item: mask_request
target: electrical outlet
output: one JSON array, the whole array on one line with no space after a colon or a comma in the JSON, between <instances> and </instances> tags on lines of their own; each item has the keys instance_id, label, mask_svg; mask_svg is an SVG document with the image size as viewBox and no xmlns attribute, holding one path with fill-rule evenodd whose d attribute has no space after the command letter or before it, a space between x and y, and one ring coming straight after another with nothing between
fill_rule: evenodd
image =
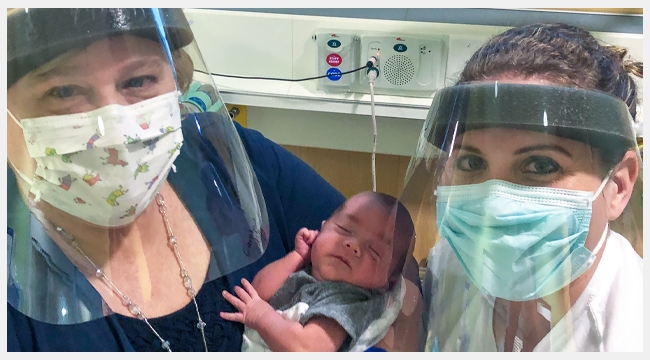
<instances>
[{"instance_id":1,"label":"electrical outlet","mask_svg":"<svg viewBox=\"0 0 650 360\"><path fill-rule=\"evenodd\" d=\"M244 127L247 127L247 111L246 106L242 105L226 104L226 106L230 115L232 119L233 120L237 122Z\"/></svg>"}]
</instances>

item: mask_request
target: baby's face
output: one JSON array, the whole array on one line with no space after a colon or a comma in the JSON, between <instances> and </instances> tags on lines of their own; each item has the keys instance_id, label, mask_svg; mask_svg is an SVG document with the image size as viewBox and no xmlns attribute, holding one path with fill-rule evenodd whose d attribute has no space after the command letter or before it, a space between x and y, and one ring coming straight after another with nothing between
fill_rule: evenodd
<instances>
[{"instance_id":1,"label":"baby's face","mask_svg":"<svg viewBox=\"0 0 650 360\"><path fill-rule=\"evenodd\" d=\"M392 256L392 237L394 226L394 221L386 210L369 200L367 195L362 194L350 198L341 210L323 223L321 230L312 247L311 253L312 275L317 279L323 281L343 281L367 289L383 289L388 285L389 272Z\"/></svg>"}]
</instances>

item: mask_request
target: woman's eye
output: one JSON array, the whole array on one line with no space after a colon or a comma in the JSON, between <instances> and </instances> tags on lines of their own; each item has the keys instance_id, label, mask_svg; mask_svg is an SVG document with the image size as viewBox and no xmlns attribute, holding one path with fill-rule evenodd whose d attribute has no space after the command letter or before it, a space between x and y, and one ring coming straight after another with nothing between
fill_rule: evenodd
<instances>
[{"instance_id":1,"label":"woman's eye","mask_svg":"<svg viewBox=\"0 0 650 360\"><path fill-rule=\"evenodd\" d=\"M140 88L144 87L147 83L151 82L155 82L155 77L151 76L139 76L131 78L125 82L124 87L127 88Z\"/></svg>"},{"instance_id":2,"label":"woman's eye","mask_svg":"<svg viewBox=\"0 0 650 360\"><path fill-rule=\"evenodd\" d=\"M560 167L558 163L549 157L535 156L528 159L524 165L523 172L526 173L538 174L542 175L554 173L560 170Z\"/></svg>"},{"instance_id":3,"label":"woman's eye","mask_svg":"<svg viewBox=\"0 0 650 360\"><path fill-rule=\"evenodd\" d=\"M54 97L60 99L64 99L69 98L73 96L79 92L79 90L75 88L77 87L70 85L66 85L68 86L61 86L55 87L49 90L47 93L49 96Z\"/></svg>"},{"instance_id":4,"label":"woman's eye","mask_svg":"<svg viewBox=\"0 0 650 360\"><path fill-rule=\"evenodd\" d=\"M465 155L458 158L456 162L456 166L458 170L465 171L476 171L485 169L487 167L484 159L478 156L474 155Z\"/></svg>"}]
</instances>

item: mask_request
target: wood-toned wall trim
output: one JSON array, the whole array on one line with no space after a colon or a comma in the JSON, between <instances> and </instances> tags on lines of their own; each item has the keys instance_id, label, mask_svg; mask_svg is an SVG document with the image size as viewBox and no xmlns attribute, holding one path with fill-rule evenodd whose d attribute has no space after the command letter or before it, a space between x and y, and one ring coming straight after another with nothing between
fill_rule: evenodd
<instances>
[{"instance_id":1,"label":"wood-toned wall trim","mask_svg":"<svg viewBox=\"0 0 650 360\"><path fill-rule=\"evenodd\" d=\"M643 8L547 8L546 10L555 10L562 11L579 12L598 13L611 14L622 14L639 15L643 15Z\"/></svg>"}]
</instances>

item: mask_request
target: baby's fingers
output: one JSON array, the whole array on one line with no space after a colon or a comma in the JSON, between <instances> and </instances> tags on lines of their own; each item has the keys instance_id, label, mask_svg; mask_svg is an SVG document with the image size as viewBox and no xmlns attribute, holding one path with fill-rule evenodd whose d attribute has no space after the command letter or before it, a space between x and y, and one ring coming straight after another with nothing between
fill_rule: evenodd
<instances>
[{"instance_id":1,"label":"baby's fingers","mask_svg":"<svg viewBox=\"0 0 650 360\"><path fill-rule=\"evenodd\" d=\"M223 292L222 290L222 296L232 305L238 310L242 313L245 307L246 306L244 302L235 296L224 290ZM236 292L238 287L236 287L235 290Z\"/></svg>"},{"instance_id":2,"label":"baby's fingers","mask_svg":"<svg viewBox=\"0 0 650 360\"><path fill-rule=\"evenodd\" d=\"M318 235L319 231L318 230L315 230L311 231L306 241L306 242L308 245L312 245L314 241Z\"/></svg>"},{"instance_id":3,"label":"baby's fingers","mask_svg":"<svg viewBox=\"0 0 650 360\"><path fill-rule=\"evenodd\" d=\"M245 304L247 304L251 299L251 295L245 290L241 287L239 286L235 286L234 289L235 292L241 301Z\"/></svg>"},{"instance_id":4,"label":"baby's fingers","mask_svg":"<svg viewBox=\"0 0 650 360\"><path fill-rule=\"evenodd\" d=\"M222 318L226 320L233 321L241 323L244 323L244 315L241 313L234 313L220 312L221 319Z\"/></svg>"},{"instance_id":5,"label":"baby's fingers","mask_svg":"<svg viewBox=\"0 0 650 360\"><path fill-rule=\"evenodd\" d=\"M250 282L247 281L249 280L243 279L242 280L242 284L244 288L250 296L252 298L260 297L258 295L258 294Z\"/></svg>"},{"instance_id":6,"label":"baby's fingers","mask_svg":"<svg viewBox=\"0 0 650 360\"><path fill-rule=\"evenodd\" d=\"M306 228L302 228L297 232L296 236L296 240L301 240L305 241L309 236L309 230Z\"/></svg>"}]
</instances>

